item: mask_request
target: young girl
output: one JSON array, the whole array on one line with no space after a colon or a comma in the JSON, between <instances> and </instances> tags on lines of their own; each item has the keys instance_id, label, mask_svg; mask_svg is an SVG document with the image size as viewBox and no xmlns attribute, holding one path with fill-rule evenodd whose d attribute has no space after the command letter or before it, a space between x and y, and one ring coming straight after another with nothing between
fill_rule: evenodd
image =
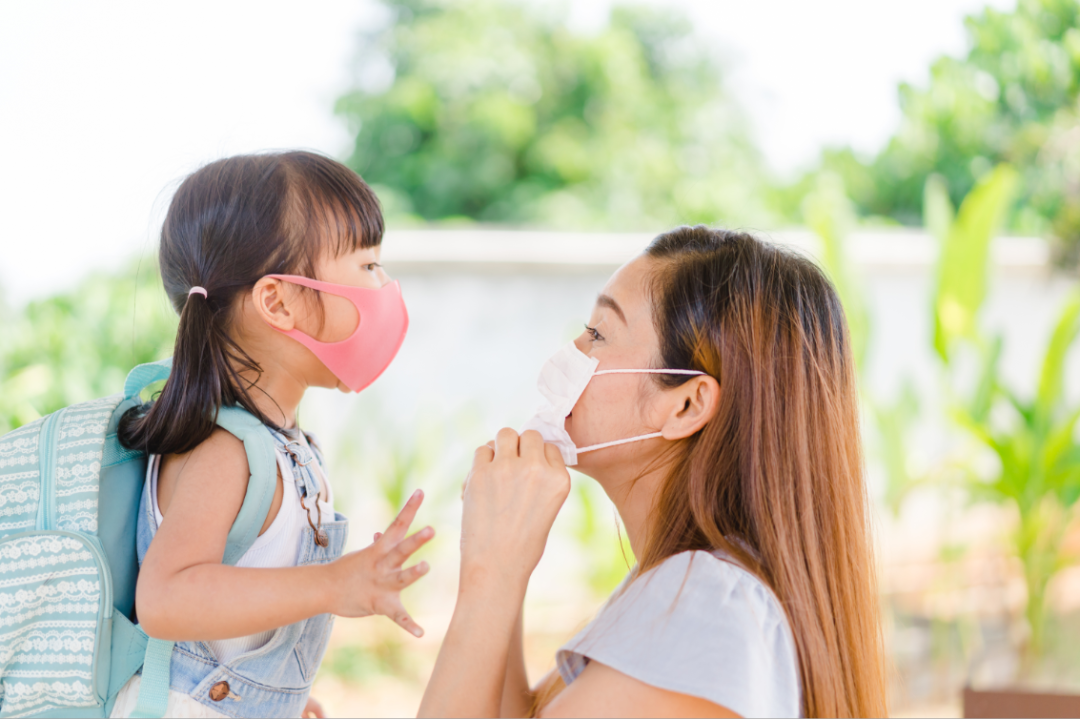
<instances>
[{"instance_id":1,"label":"young girl","mask_svg":"<svg viewBox=\"0 0 1080 719\"><path fill-rule=\"evenodd\" d=\"M317 444L296 426L296 409L309 386L359 391L376 379L401 347L408 321L397 282L391 282L379 263L383 223L376 195L356 174L335 161L305 151L231 157L203 167L183 182L171 203L161 235L160 264L164 286L180 316L171 375L157 400L127 413L118 431L125 446L148 452L150 460L138 524L140 571L136 593L137 620L150 637L173 641L166 717L282 717L322 712L308 697L335 615L354 617L384 614L418 637L423 633L402 607L398 593L427 572L426 562L403 570L403 562L434 535L430 527L405 538L423 496L417 491L385 534L364 550L342 556L347 520L333 511L333 497ZM276 447L277 486L258 538L233 566L222 562L228 539L253 475L242 440L217 424L240 408L259 420ZM137 675L120 691L112 716L128 716L137 710L141 678Z\"/></svg>"}]
</instances>

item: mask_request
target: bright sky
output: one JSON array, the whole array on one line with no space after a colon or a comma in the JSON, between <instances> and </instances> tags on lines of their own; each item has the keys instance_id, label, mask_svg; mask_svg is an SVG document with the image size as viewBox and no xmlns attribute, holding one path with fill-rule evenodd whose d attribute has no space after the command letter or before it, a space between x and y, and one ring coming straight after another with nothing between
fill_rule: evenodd
<instances>
[{"instance_id":1,"label":"bright sky","mask_svg":"<svg viewBox=\"0 0 1080 719\"><path fill-rule=\"evenodd\" d=\"M355 51L357 31L381 16L372 0L313 0L304 4L279 0L190 0L174 3L7 0L0 5L0 287L14 305L70 285L92 268L115 266L137 253L152 255L158 223L174 183L203 163L225 155L268 148L306 147L341 156L349 143L345 129L331 114L334 98L349 86L349 61ZM872 152L895 130L899 116L896 98L897 81L925 82L930 61L941 53L959 54L966 46L961 17L988 4L1009 9L1016 0L814 0L673 0L689 12L700 32L715 41L729 63L731 84L750 112L759 144L775 170L789 174L811 162L823 144L847 144ZM575 24L586 28L602 22L611 0L570 1Z\"/></svg>"}]
</instances>

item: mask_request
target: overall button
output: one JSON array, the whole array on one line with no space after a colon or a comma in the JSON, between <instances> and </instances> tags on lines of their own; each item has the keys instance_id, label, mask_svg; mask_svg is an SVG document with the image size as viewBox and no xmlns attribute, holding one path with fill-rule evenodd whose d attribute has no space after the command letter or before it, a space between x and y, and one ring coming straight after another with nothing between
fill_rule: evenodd
<instances>
[{"instance_id":1,"label":"overall button","mask_svg":"<svg viewBox=\"0 0 1080 719\"><path fill-rule=\"evenodd\" d=\"M213 701L218 702L222 701L230 695L230 687L227 681L221 681L212 686L209 691L209 696Z\"/></svg>"}]
</instances>

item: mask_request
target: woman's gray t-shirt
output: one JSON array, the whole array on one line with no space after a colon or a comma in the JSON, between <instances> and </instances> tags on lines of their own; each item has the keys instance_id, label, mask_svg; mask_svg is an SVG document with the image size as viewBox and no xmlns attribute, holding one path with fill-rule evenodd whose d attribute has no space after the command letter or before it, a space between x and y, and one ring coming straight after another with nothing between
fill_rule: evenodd
<instances>
[{"instance_id":1,"label":"woman's gray t-shirt","mask_svg":"<svg viewBox=\"0 0 1080 719\"><path fill-rule=\"evenodd\" d=\"M801 711L801 685L796 650L785 612L770 589L756 577L719 553L692 551L674 555L632 582L633 572L613 594L594 620L557 652L558 671L569 686L592 659L633 678L656 687L713 701L745 717L798 717Z\"/></svg>"}]
</instances>

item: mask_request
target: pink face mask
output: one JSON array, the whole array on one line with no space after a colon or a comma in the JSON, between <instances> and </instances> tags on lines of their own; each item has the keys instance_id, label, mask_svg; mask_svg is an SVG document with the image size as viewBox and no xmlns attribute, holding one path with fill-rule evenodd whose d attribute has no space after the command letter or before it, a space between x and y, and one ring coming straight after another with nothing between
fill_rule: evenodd
<instances>
[{"instance_id":1,"label":"pink face mask","mask_svg":"<svg viewBox=\"0 0 1080 719\"><path fill-rule=\"evenodd\" d=\"M377 290L323 282L295 275L267 275L273 278L343 297L351 301L357 309L359 321L355 330L347 339L331 343L321 342L298 330L281 331L305 346L344 384L355 392L360 392L376 380L392 362L404 340L409 322L399 283L394 281Z\"/></svg>"}]
</instances>

